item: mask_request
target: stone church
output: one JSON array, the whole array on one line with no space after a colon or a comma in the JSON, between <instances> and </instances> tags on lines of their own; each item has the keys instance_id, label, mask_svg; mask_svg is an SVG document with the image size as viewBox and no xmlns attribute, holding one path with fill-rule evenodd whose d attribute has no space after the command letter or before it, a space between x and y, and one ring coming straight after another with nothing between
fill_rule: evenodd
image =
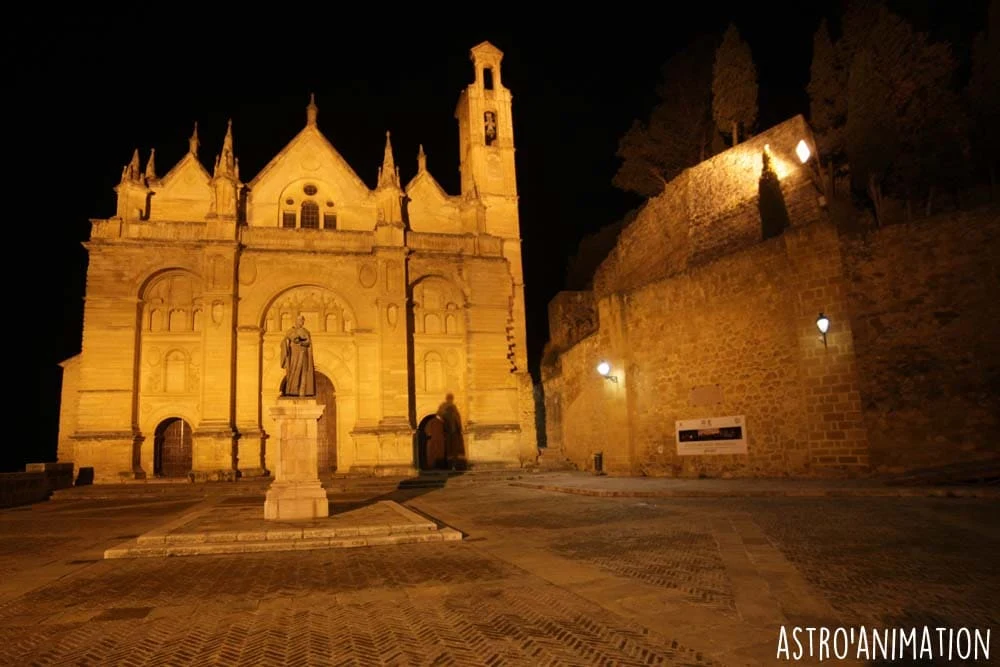
<instances>
[{"instance_id":1,"label":"stone church","mask_svg":"<svg viewBox=\"0 0 1000 667\"><path fill-rule=\"evenodd\" d=\"M455 113L460 141L461 194L447 194L428 170L422 145L415 176L403 186L387 131L382 164L374 190L367 186L320 131L316 101L310 98L304 128L252 179L243 182L231 123L209 171L202 164L196 125L186 155L161 177L151 152L143 168L138 150L122 171L114 217L92 220L81 353L64 362L58 459L94 469L95 482L159 476L185 476L197 480L266 475L273 467L271 408L281 393L280 348L284 333L301 314L313 338L318 402L326 406L320 425L319 474L408 475L435 464L425 455L424 426L451 393L462 425L445 465L517 467L537 456L532 385L526 360L524 299L510 91L501 83L502 52L486 41L470 50L475 79L461 92Z\"/></svg>"}]
</instances>

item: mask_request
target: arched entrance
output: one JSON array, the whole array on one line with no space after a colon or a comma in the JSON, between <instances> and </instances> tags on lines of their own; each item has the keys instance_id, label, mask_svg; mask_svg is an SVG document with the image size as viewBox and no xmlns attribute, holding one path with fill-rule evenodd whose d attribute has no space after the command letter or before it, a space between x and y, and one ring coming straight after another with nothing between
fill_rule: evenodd
<instances>
[{"instance_id":1,"label":"arched entrance","mask_svg":"<svg viewBox=\"0 0 1000 667\"><path fill-rule=\"evenodd\" d=\"M156 428L154 438L154 475L161 477L185 477L192 469L193 462L192 451L192 433L190 425L181 418L169 418L162 421Z\"/></svg>"},{"instance_id":2,"label":"arched entrance","mask_svg":"<svg viewBox=\"0 0 1000 667\"><path fill-rule=\"evenodd\" d=\"M318 475L325 475L336 471L337 465L337 423L336 414L335 391L333 384L327 376L317 372L315 378L316 401L325 407L324 411L318 422Z\"/></svg>"},{"instance_id":3,"label":"arched entrance","mask_svg":"<svg viewBox=\"0 0 1000 667\"><path fill-rule=\"evenodd\" d=\"M432 414L425 417L420 423L418 430L418 462L421 470L447 469L446 446L444 426L444 422Z\"/></svg>"}]
</instances>

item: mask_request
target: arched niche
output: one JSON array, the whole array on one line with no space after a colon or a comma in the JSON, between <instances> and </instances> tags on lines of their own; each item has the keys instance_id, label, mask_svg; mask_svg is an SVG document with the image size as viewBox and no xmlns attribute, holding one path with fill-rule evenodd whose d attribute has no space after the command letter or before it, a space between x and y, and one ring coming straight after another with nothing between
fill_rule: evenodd
<instances>
[{"instance_id":1,"label":"arched niche","mask_svg":"<svg viewBox=\"0 0 1000 667\"><path fill-rule=\"evenodd\" d=\"M453 282L441 276L426 276L416 281L412 287L412 306L414 318L414 334L463 336L465 332L465 324L463 314L465 299L462 290Z\"/></svg>"},{"instance_id":2,"label":"arched niche","mask_svg":"<svg viewBox=\"0 0 1000 667\"><path fill-rule=\"evenodd\" d=\"M200 323L200 318L196 315L200 308L200 298L202 290L201 279L196 275L183 269L173 269L161 272L150 278L140 290L139 298L142 305L142 315L139 328L144 332L162 334L189 333L197 330L195 325Z\"/></svg>"},{"instance_id":3,"label":"arched niche","mask_svg":"<svg viewBox=\"0 0 1000 667\"><path fill-rule=\"evenodd\" d=\"M262 317L261 326L265 334L281 333L291 327L299 314L306 318L305 325L312 335L323 334L348 335L352 333L357 322L354 310L347 301L329 289L317 286L299 286L284 291L271 300Z\"/></svg>"}]
</instances>

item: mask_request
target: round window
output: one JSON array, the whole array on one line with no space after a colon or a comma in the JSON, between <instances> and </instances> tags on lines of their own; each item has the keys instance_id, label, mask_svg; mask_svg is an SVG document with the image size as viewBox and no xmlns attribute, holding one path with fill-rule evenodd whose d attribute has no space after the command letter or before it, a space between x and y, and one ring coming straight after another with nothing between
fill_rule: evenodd
<instances>
[{"instance_id":1,"label":"round window","mask_svg":"<svg viewBox=\"0 0 1000 667\"><path fill-rule=\"evenodd\" d=\"M291 198L287 198L285 201L286 204L290 206L293 205L294 205L294 200Z\"/></svg>"},{"instance_id":2,"label":"round window","mask_svg":"<svg viewBox=\"0 0 1000 667\"><path fill-rule=\"evenodd\" d=\"M311 196L315 195L319 189L314 185L310 184L305 186L303 190L306 195Z\"/></svg>"},{"instance_id":3,"label":"round window","mask_svg":"<svg viewBox=\"0 0 1000 667\"><path fill-rule=\"evenodd\" d=\"M332 201L327 201L326 204L326 206L331 208L334 206L334 202Z\"/></svg>"}]
</instances>

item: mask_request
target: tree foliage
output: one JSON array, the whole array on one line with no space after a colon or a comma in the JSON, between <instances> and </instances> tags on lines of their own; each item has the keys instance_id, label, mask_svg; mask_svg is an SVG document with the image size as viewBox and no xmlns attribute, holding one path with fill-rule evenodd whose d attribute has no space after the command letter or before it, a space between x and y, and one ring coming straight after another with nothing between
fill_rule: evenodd
<instances>
[{"instance_id":1,"label":"tree foliage","mask_svg":"<svg viewBox=\"0 0 1000 667\"><path fill-rule=\"evenodd\" d=\"M832 167L841 164L845 157L846 142L845 129L847 114L847 92L848 66L842 60L842 55L835 47L830 35L828 25L824 18L814 36L810 79L807 89L810 101L810 123L814 132L820 159Z\"/></svg>"},{"instance_id":2,"label":"tree foliage","mask_svg":"<svg viewBox=\"0 0 1000 667\"><path fill-rule=\"evenodd\" d=\"M854 185L858 189L867 191L875 204L877 217L881 212L880 202L884 187L907 202L931 194L934 184L954 179L962 164L961 153L966 128L958 97L952 88L956 63L948 44L931 43L927 35L916 31L905 20L879 6L873 22L871 13L865 13L861 28L853 28L845 21L844 40L853 54L848 79L846 146ZM862 30L860 35L849 30Z\"/></svg>"},{"instance_id":3,"label":"tree foliage","mask_svg":"<svg viewBox=\"0 0 1000 667\"><path fill-rule=\"evenodd\" d=\"M620 140L617 155L623 161L612 181L614 187L646 197L655 196L663 190L664 185L685 169L695 165L709 155L713 130L710 112L711 106L711 67L717 40L709 36L703 36L698 38L662 66L662 80L656 89L660 101L652 111L647 122L634 121L630 128Z\"/></svg>"},{"instance_id":4,"label":"tree foliage","mask_svg":"<svg viewBox=\"0 0 1000 667\"><path fill-rule=\"evenodd\" d=\"M720 132L732 134L733 146L738 142L741 128L745 137L753 131L758 116L758 91L757 72L749 46L741 37L735 25L730 23L717 50L713 67L712 88L712 116Z\"/></svg>"}]
</instances>

